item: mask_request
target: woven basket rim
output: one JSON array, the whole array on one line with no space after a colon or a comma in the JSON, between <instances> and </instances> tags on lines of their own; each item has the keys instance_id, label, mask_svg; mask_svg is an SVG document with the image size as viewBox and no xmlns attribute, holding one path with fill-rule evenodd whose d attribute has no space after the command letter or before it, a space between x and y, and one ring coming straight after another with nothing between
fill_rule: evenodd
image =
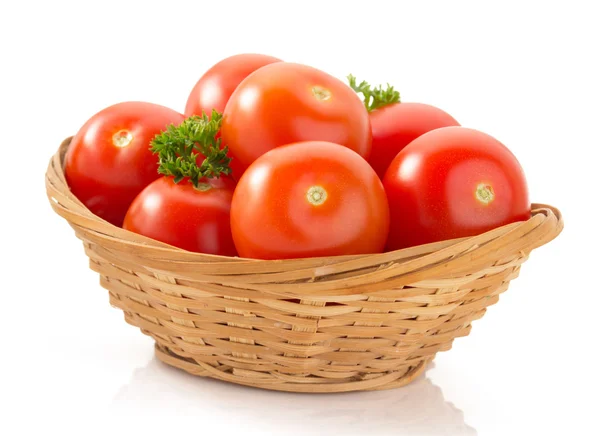
<instances>
[{"instance_id":1,"label":"woven basket rim","mask_svg":"<svg viewBox=\"0 0 600 436\"><path fill-rule=\"evenodd\" d=\"M561 212L555 207L545 204L533 203L531 219L506 225L475 236L442 241L382 253L353 255L315 257L292 259L268 260L224 256L192 252L143 236L113 225L94 214L73 195L65 179L63 164L65 155L73 136L64 139L49 162L46 173L45 182L47 196L55 212L67 220L72 225L83 227L92 232L105 242L113 242L128 246L129 251L137 254L141 251L152 252L151 257L158 259L166 258L182 262L196 264L208 263L214 266L225 264L229 267L242 264L247 265L249 270L269 271L268 265L273 265L275 270L324 268L330 265L346 263L367 263L375 265L423 256L462 244L476 245L491 239L496 236L518 231L520 227L536 220L552 222L552 231L547 233L543 239L523 249L529 251L553 240L562 231L564 224Z\"/></svg>"}]
</instances>

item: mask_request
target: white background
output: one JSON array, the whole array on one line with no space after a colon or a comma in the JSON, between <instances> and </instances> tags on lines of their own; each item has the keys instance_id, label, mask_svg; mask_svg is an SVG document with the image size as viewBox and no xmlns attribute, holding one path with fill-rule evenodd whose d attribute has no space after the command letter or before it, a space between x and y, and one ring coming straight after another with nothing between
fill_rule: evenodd
<instances>
[{"instance_id":1,"label":"white background","mask_svg":"<svg viewBox=\"0 0 600 436\"><path fill-rule=\"evenodd\" d=\"M14 1L0 2L0 115L3 181L1 193L0 366L0 434L38 434L176 434L455 435L600 434L598 359L600 305L598 267L600 110L599 25L593 2L422 2L276 1L114 2ZM146 100L183 111L189 91L203 72L220 59L241 52L258 52L312 65L341 78L350 72L374 82L393 82L401 91L403 100L431 103L445 109L463 124L493 134L515 152L529 177L532 201L555 205L564 212L566 227L560 238L534 252L517 280L482 320L475 322L470 337L457 339L451 351L440 354L426 376L404 389L372 393L320 396L271 393L189 376L155 361L151 340L124 323L121 312L108 306L108 293L100 287L71 228L50 209L44 191L45 166L63 138L74 134L89 116L108 105L124 100Z\"/></svg>"}]
</instances>

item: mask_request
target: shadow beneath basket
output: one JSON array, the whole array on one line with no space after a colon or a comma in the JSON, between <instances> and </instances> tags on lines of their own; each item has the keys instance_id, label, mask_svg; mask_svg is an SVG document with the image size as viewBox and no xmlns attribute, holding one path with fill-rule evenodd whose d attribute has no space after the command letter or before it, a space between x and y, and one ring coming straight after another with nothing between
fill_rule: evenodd
<instances>
[{"instance_id":1,"label":"shadow beneath basket","mask_svg":"<svg viewBox=\"0 0 600 436\"><path fill-rule=\"evenodd\" d=\"M253 422L265 421L283 434L293 430L316 434L354 434L387 435L391 434L476 436L478 432L464 422L463 412L445 400L441 389L435 385L423 374L407 386L391 390L332 394L301 394L269 391L241 386L212 379L194 376L164 364L154 357L147 365L134 371L130 382L122 387L113 400L112 408L121 410L135 408L143 409L145 414L163 413L167 410L176 411L177 415L196 415L199 419L212 413L227 413L251 427Z\"/></svg>"}]
</instances>

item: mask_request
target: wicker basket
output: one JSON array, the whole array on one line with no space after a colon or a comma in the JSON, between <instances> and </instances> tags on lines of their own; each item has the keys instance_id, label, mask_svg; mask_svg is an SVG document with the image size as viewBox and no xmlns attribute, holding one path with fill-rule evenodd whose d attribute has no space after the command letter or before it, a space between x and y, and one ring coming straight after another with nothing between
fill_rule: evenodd
<instances>
[{"instance_id":1,"label":"wicker basket","mask_svg":"<svg viewBox=\"0 0 600 436\"><path fill-rule=\"evenodd\" d=\"M554 239L562 230L563 222L559 211L549 206L534 203L532 217L527 221L508 225L474 237L442 242L381 254L275 261L265 261L223 257L187 252L116 227L95 216L72 195L64 177L62 162L69 143L69 137L50 161L46 176L47 195L54 210L68 221L84 244L92 269L100 274L100 284L109 291L111 305L123 310L126 321L154 339L157 356L166 363L194 374L261 388L299 392L335 392L383 389L403 386L420 374L439 351L449 350L454 338L469 335L472 321L482 317L487 307L497 302L532 250Z\"/></svg>"}]
</instances>

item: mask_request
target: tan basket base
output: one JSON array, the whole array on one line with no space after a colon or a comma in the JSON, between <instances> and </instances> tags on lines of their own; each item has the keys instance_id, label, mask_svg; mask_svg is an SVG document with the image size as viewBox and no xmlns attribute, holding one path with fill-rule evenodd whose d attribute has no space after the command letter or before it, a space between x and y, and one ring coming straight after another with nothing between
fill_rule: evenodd
<instances>
[{"instance_id":1,"label":"tan basket base","mask_svg":"<svg viewBox=\"0 0 600 436\"><path fill-rule=\"evenodd\" d=\"M421 375L425 370L430 360L425 360L406 371L389 372L376 378L337 383L309 383L310 379L306 379L306 383L290 382L283 378L279 380L275 379L267 380L260 378L254 382L247 375L238 376L230 372L222 371L204 363L198 363L177 355L167 348L157 343L155 347L155 352L158 359L167 364L197 376L205 376L232 383L258 388L270 390L301 393L329 393L374 390L383 390L397 388L407 385Z\"/></svg>"}]
</instances>

